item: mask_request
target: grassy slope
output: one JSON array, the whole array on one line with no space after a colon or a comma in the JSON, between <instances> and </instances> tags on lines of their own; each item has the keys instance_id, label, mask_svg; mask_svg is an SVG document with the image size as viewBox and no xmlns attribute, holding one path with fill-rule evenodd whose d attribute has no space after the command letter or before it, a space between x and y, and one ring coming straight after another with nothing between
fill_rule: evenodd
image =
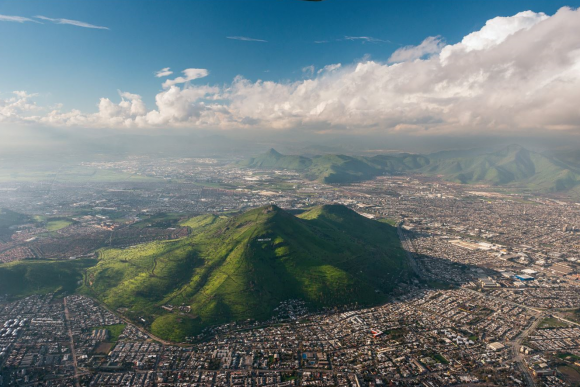
<instances>
[{"instance_id":1,"label":"grassy slope","mask_svg":"<svg viewBox=\"0 0 580 387\"><path fill-rule=\"evenodd\" d=\"M14 262L0 265L0 294L9 294L15 297L20 297L42 293L54 292L62 290L71 293L78 287L78 281L82 279L83 271L87 268L96 264L96 260L92 259L80 259L71 261L29 260Z\"/></svg>"},{"instance_id":2,"label":"grassy slope","mask_svg":"<svg viewBox=\"0 0 580 387\"><path fill-rule=\"evenodd\" d=\"M105 250L98 265L89 270L90 285L85 287L85 291L99 298L112 307L129 307L133 317L147 316L154 334L174 340L181 340L186 336L197 332L204 326L249 318L262 319L269 317L280 301L293 298L305 299L314 307L330 306L354 302L373 304L383 301L401 274L403 278L407 270L403 252L400 248L395 229L388 225L366 219L341 206L325 206L302 214L297 218L275 207L255 209L233 218L223 219L207 216L195 218L186 224L193 228L194 236L179 241L157 242L126 250ZM165 304L190 305L193 312L185 317L175 313L166 313L159 307ZM270 238L273 240L260 242L259 238Z\"/></svg>"}]
</instances>

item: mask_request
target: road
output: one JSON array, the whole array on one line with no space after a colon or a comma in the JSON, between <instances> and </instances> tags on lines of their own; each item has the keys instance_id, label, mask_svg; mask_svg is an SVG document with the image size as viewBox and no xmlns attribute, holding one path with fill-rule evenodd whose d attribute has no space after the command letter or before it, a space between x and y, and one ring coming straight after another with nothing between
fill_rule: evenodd
<instances>
[{"instance_id":1,"label":"road","mask_svg":"<svg viewBox=\"0 0 580 387\"><path fill-rule=\"evenodd\" d=\"M519 351L522 342L524 338L528 337L531 332L536 329L539 324L542 320L543 315L540 315L527 329L522 332L518 336L514 341L510 343L512 346L512 351L513 357L521 371L525 379L526 384L530 387L535 387L536 384L532 375L529 369L524 362L523 355Z\"/></svg>"},{"instance_id":2,"label":"road","mask_svg":"<svg viewBox=\"0 0 580 387\"><path fill-rule=\"evenodd\" d=\"M91 298L103 308L107 310L113 314L117 316L127 324L131 324L133 326L141 332L150 338L164 345L181 345L178 343L173 343L169 341L164 340L156 336L149 332L145 329L136 324L122 314L110 309L107 305L103 303L99 300L95 298Z\"/></svg>"},{"instance_id":3,"label":"road","mask_svg":"<svg viewBox=\"0 0 580 387\"><path fill-rule=\"evenodd\" d=\"M79 374L78 369L78 365L72 330L72 325L69 311L67 303L66 296L64 299L65 319L67 327L70 340L71 353L73 361L74 369L74 373L75 383L76 387L80 387Z\"/></svg>"}]
</instances>

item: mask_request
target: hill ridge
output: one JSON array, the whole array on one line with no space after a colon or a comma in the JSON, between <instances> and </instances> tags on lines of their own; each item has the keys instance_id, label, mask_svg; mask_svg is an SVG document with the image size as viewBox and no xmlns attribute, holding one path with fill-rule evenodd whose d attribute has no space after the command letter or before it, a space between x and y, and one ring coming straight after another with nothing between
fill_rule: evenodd
<instances>
[{"instance_id":1,"label":"hill ridge","mask_svg":"<svg viewBox=\"0 0 580 387\"><path fill-rule=\"evenodd\" d=\"M275 156L270 152L236 163L240 167L250 168L294 170L303 173L305 177L327 183L347 183L368 180L384 174L396 174L408 172L441 176L447 180L464 184L506 185L545 193L571 190L580 196L580 157L578 152L565 152L558 155L534 152L518 144L510 144L495 151L485 152L475 149L467 151L447 151L426 155L409 154L365 156L348 156L340 154L327 154L311 157L282 155L276 151Z\"/></svg>"},{"instance_id":2,"label":"hill ridge","mask_svg":"<svg viewBox=\"0 0 580 387\"><path fill-rule=\"evenodd\" d=\"M102 251L97 265L89 270L83 291L97 298L113 308L128 308L127 316L134 319L145 318L153 332L160 337L179 341L210 325L245 319L267 319L282 300L302 299L312 308L341 305L356 302L365 305L373 305L385 301L398 282L407 280L409 273L405 254L401 247L394 227L362 217L352 210L340 205L314 207L296 217L273 204L249 210L241 214L203 226L194 226L208 222L192 220L192 236L176 241L156 242L125 250L107 249ZM183 316L165 311L160 307L167 304L191 306L191 313Z\"/></svg>"}]
</instances>

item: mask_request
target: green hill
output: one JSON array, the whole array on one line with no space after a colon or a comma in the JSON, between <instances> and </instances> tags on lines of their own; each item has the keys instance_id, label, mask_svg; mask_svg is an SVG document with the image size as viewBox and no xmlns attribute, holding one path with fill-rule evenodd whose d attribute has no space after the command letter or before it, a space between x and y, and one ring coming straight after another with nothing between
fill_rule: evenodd
<instances>
[{"instance_id":1,"label":"green hill","mask_svg":"<svg viewBox=\"0 0 580 387\"><path fill-rule=\"evenodd\" d=\"M457 151L443 151L424 156L412 154L382 155L371 157L364 157L328 154L309 158L301 156L284 156L272 149L267 153L236 164L246 168L285 169L298 171L308 178L326 183L347 183L368 180L380 175L409 172L431 175L438 175L447 180L465 184L477 184L506 185L538 192L556 192L561 191L580 192L580 151L555 152L551 154L544 154L531 151L517 145L511 145L497 151L492 152L482 149L476 149Z\"/></svg>"},{"instance_id":2,"label":"green hill","mask_svg":"<svg viewBox=\"0 0 580 387\"><path fill-rule=\"evenodd\" d=\"M313 163L309 158L301 156L283 155L278 152L274 149L270 149L268 152L246 160L238 162L237 165L243 167L251 168L274 169L284 169L301 171L307 169Z\"/></svg>"},{"instance_id":3,"label":"green hill","mask_svg":"<svg viewBox=\"0 0 580 387\"><path fill-rule=\"evenodd\" d=\"M580 175L575 169L553 157L530 151L518 145L511 145L495 152L471 157L451 158L432 163L419 171L429 174L441 175L448 180L466 184L511 185L517 187L529 189L540 192L551 192L568 190L580 184Z\"/></svg>"},{"instance_id":4,"label":"green hill","mask_svg":"<svg viewBox=\"0 0 580 387\"><path fill-rule=\"evenodd\" d=\"M369 305L384 302L397 282L407 279L408 271L404 252L400 247L395 228L386 224L367 219L342 206L329 206L317 207L296 217L274 206L266 206L229 218L207 215L187 221L187 225L192 228L193 236L177 241L155 242L124 250L116 249L103 250L98 265L88 270L83 291L98 298L112 308L128 308L127 316L134 318L145 317L153 333L163 338L179 341L210 325L245 319L268 319L282 300L301 299L314 308L355 303ZM161 305L191 306L191 313L166 312Z\"/></svg>"},{"instance_id":5,"label":"green hill","mask_svg":"<svg viewBox=\"0 0 580 387\"><path fill-rule=\"evenodd\" d=\"M327 183L346 183L367 180L386 173L398 173L419 168L429 163L429 159L423 156L407 154L396 156L385 156L363 157L329 154L309 158L302 156L285 156L272 149L270 151L252 158L236 163L237 166L248 168L275 169L287 169L304 173L308 178Z\"/></svg>"}]
</instances>

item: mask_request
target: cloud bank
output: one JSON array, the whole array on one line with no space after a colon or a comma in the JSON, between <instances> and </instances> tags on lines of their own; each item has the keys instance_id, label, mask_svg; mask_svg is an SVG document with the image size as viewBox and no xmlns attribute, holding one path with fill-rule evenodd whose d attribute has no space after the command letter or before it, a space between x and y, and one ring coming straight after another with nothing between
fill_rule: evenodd
<instances>
[{"instance_id":1,"label":"cloud bank","mask_svg":"<svg viewBox=\"0 0 580 387\"><path fill-rule=\"evenodd\" d=\"M229 84L216 86L200 84L200 79L209 75L206 69L186 69L180 77L166 80L161 91L155 97L155 107L147 108L138 94L120 93L120 103L104 98L99 101L97 114L57 109L41 114L29 94L16 94L0 102L0 122L31 122L57 126L108 128L165 128L174 127L220 129L249 129L279 130L301 128L316 131L370 131L416 133L527 133L532 131L565 130L580 134L580 37L580 11L564 7L553 16L528 11L509 17L499 17L489 20L483 28L464 37L459 43L446 45L441 37L428 37L416 46L404 47L394 52L387 63L366 60L350 65L333 64L320 69L307 69L311 77L293 82L250 81L239 75Z\"/></svg>"}]
</instances>

